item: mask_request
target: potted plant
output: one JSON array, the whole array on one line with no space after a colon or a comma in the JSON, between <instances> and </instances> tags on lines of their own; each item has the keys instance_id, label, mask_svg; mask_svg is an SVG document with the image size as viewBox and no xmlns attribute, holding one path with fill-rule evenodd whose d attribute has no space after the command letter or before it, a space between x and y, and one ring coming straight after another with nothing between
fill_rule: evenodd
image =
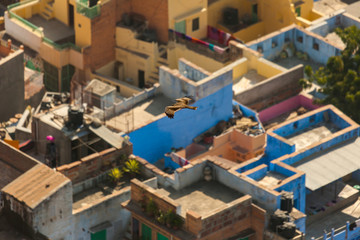
<instances>
[{"instance_id":1,"label":"potted plant","mask_svg":"<svg viewBox=\"0 0 360 240\"><path fill-rule=\"evenodd\" d=\"M166 222L166 215L163 211L159 210L157 215L156 219L160 224L164 225Z\"/></svg>"},{"instance_id":2,"label":"potted plant","mask_svg":"<svg viewBox=\"0 0 360 240\"><path fill-rule=\"evenodd\" d=\"M148 200L146 207L146 212L149 216L153 217L156 213L158 210L158 209L155 203L152 198L149 198L149 202Z\"/></svg>"},{"instance_id":3,"label":"potted plant","mask_svg":"<svg viewBox=\"0 0 360 240\"><path fill-rule=\"evenodd\" d=\"M112 168L108 174L109 177L112 184L113 183L115 186L118 183L123 176L123 172L117 168L113 168L113 170Z\"/></svg>"},{"instance_id":4,"label":"potted plant","mask_svg":"<svg viewBox=\"0 0 360 240\"><path fill-rule=\"evenodd\" d=\"M130 176L130 178L132 178L136 177L136 175L140 174L140 167L139 162L135 159L129 159L129 160L125 162L125 166L123 167L123 171L129 174Z\"/></svg>"}]
</instances>

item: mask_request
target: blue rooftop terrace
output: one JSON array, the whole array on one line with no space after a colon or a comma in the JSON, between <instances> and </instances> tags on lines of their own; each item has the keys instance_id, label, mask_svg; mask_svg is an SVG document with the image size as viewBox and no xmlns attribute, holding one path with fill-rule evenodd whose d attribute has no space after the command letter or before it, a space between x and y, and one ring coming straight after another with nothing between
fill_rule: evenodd
<instances>
[{"instance_id":1,"label":"blue rooftop terrace","mask_svg":"<svg viewBox=\"0 0 360 240\"><path fill-rule=\"evenodd\" d=\"M276 62L280 65L284 62L288 63L285 67L289 68L302 63L305 65L311 65L311 63L315 65L325 65L329 57L339 55L342 49L342 48L337 45L327 41L320 35L315 34L307 30L302 29L294 24L278 31L246 44L249 48L261 52L266 59ZM288 64L293 60L293 66ZM299 62L294 60L299 59Z\"/></svg>"}]
</instances>

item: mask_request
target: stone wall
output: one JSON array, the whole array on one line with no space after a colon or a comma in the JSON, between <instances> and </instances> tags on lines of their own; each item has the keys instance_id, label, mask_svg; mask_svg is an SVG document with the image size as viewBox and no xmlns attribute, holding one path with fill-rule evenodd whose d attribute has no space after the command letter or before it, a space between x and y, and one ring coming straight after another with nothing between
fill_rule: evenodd
<instances>
[{"instance_id":1,"label":"stone wall","mask_svg":"<svg viewBox=\"0 0 360 240\"><path fill-rule=\"evenodd\" d=\"M258 111L275 104L299 93L302 89L298 81L304 76L303 69L303 65L298 65L281 74L279 74L260 83L240 93L235 96L235 100L242 104L251 108Z\"/></svg>"}]
</instances>

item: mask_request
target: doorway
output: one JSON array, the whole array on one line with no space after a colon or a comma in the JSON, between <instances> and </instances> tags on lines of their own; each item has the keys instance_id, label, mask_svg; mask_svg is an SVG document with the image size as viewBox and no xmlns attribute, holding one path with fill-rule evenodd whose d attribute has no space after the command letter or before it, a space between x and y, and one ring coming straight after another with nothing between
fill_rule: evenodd
<instances>
[{"instance_id":1,"label":"doorway","mask_svg":"<svg viewBox=\"0 0 360 240\"><path fill-rule=\"evenodd\" d=\"M139 88L143 88L145 84L145 72L142 70L138 70L138 86Z\"/></svg>"},{"instance_id":2,"label":"doorway","mask_svg":"<svg viewBox=\"0 0 360 240\"><path fill-rule=\"evenodd\" d=\"M258 4L253 4L252 7L252 19L253 23L256 23L258 20Z\"/></svg>"},{"instance_id":3,"label":"doorway","mask_svg":"<svg viewBox=\"0 0 360 240\"><path fill-rule=\"evenodd\" d=\"M69 5L69 25L70 27L74 27L74 6L70 4Z\"/></svg>"}]
</instances>

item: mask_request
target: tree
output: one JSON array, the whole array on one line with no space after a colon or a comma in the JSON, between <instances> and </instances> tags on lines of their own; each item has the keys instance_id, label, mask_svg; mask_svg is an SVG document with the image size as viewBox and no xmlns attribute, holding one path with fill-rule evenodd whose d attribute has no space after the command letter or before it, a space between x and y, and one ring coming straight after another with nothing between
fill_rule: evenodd
<instances>
[{"instance_id":1,"label":"tree","mask_svg":"<svg viewBox=\"0 0 360 240\"><path fill-rule=\"evenodd\" d=\"M336 28L335 31L341 39L346 45L346 48L342 51L340 56L334 56L329 58L325 67L321 67L314 73L310 66L305 66L305 75L308 77L299 81L303 88L309 88L313 83L317 83L321 87L320 92L325 93L325 98L317 101L318 103L325 104L332 104L341 110L355 121L360 122L360 30L354 26L352 26L345 29Z\"/></svg>"}]
</instances>

